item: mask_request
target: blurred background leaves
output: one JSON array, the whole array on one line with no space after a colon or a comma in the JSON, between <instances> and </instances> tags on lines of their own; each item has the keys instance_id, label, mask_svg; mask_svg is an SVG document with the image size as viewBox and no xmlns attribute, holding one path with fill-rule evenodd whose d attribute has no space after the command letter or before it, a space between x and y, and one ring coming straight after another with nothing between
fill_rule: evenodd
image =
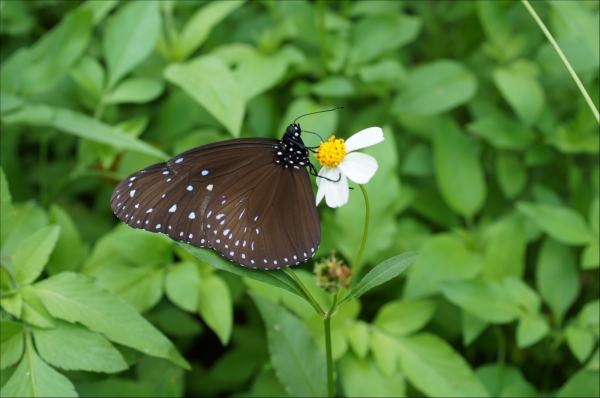
<instances>
[{"instance_id":1,"label":"blurred background leaves","mask_svg":"<svg viewBox=\"0 0 600 398\"><path fill-rule=\"evenodd\" d=\"M599 139L598 125L562 62L520 2L496 1L220 1L0 1L0 97L2 188L0 349L2 395L159 396L296 396L325 394L319 369L324 366L322 321L298 295L260 282L264 278L286 285L278 276L217 270L164 237L119 226L108 201L116 183L131 173L195 146L238 137L280 137L287 125L302 114L344 105L344 110L302 118L303 129L344 138L368 126L382 126L387 141L365 151L379 160L379 171L367 187L372 203L370 231L359 280L371 267L403 252L418 251L421 257L406 272L345 305L332 320L333 347L339 396L598 396ZM598 107L599 33L598 1L549 1L533 3ZM316 257L326 256L333 247L350 263L356 257L364 218L364 199L355 188L347 205L337 210L320 208L324 240ZM321 304L332 299L314 285L310 263L296 272ZM319 137L305 134L306 145L318 146ZM96 351L95 362L75 352ZM308 365L306 374L300 376L298 366Z\"/></svg>"}]
</instances>

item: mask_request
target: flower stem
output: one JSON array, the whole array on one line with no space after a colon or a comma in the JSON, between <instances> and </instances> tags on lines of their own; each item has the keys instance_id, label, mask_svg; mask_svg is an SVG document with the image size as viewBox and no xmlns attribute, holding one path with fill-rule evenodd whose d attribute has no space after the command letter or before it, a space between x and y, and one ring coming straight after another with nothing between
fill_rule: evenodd
<instances>
[{"instance_id":1,"label":"flower stem","mask_svg":"<svg viewBox=\"0 0 600 398\"><path fill-rule=\"evenodd\" d=\"M302 282L296 275L290 267L287 267L283 270L294 279L301 289L309 302L320 316L324 316L326 314L321 307L308 290Z\"/></svg>"},{"instance_id":2,"label":"flower stem","mask_svg":"<svg viewBox=\"0 0 600 398\"><path fill-rule=\"evenodd\" d=\"M568 70L583 96L595 117L599 124L600 122L600 115L593 102L580 80L551 34L528 1L526 0L521 0L547 38L556 51Z\"/></svg>"},{"instance_id":3,"label":"flower stem","mask_svg":"<svg viewBox=\"0 0 600 398\"><path fill-rule=\"evenodd\" d=\"M324 325L326 348L327 381L328 391L328 397L334 397L335 392L334 388L333 373L333 365L332 354L331 341L330 320L331 322L330 311L324 316Z\"/></svg>"}]
</instances>

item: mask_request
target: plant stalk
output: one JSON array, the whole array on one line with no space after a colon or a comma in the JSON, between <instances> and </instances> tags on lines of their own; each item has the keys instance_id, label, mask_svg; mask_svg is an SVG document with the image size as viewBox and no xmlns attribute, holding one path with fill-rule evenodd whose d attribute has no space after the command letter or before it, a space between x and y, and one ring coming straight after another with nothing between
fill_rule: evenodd
<instances>
[{"instance_id":1,"label":"plant stalk","mask_svg":"<svg viewBox=\"0 0 600 398\"><path fill-rule=\"evenodd\" d=\"M551 44L554 48L565 65L582 94L595 117L598 123L600 123L600 115L593 102L580 80L551 34L541 19L527 0L522 0L524 5L532 16Z\"/></svg>"},{"instance_id":2,"label":"plant stalk","mask_svg":"<svg viewBox=\"0 0 600 398\"><path fill-rule=\"evenodd\" d=\"M283 270L294 279L301 289L305 295L309 302L320 316L324 316L325 313L321 307L308 290L302 282L296 275L290 267L287 267Z\"/></svg>"}]
</instances>

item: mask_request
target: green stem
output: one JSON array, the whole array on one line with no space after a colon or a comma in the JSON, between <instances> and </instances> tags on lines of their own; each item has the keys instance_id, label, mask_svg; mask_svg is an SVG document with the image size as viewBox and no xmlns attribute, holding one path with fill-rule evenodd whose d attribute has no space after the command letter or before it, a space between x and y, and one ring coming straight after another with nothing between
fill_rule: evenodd
<instances>
[{"instance_id":1,"label":"green stem","mask_svg":"<svg viewBox=\"0 0 600 398\"><path fill-rule=\"evenodd\" d=\"M295 280L305 295L309 302L317 312L320 316L324 316L325 313L318 303L310 293L300 279L296 275L290 267L287 267L283 270Z\"/></svg>"},{"instance_id":2,"label":"green stem","mask_svg":"<svg viewBox=\"0 0 600 398\"><path fill-rule=\"evenodd\" d=\"M503 331L500 326L496 325L494 329L497 337L498 349L498 364L500 365L504 365L505 361L506 353L506 337Z\"/></svg>"},{"instance_id":3,"label":"green stem","mask_svg":"<svg viewBox=\"0 0 600 398\"><path fill-rule=\"evenodd\" d=\"M551 34L528 1L526 0L521 0L547 38L556 51L568 70L582 94L595 117L598 123L600 123L600 115L593 102L580 80Z\"/></svg>"},{"instance_id":4,"label":"green stem","mask_svg":"<svg viewBox=\"0 0 600 398\"><path fill-rule=\"evenodd\" d=\"M366 210L362 242L356 259L351 269L352 273L348 279L351 280L352 276L356 274L359 268L359 264L363 254L366 244L368 234L368 230L370 219L370 204L367 192L363 184L359 184L365 200L365 212ZM333 308L341 301L346 291L344 286L340 291L339 296L338 294L334 300L334 304Z\"/></svg>"},{"instance_id":5,"label":"green stem","mask_svg":"<svg viewBox=\"0 0 600 398\"><path fill-rule=\"evenodd\" d=\"M40 170L40 200L44 207L47 207L48 203L48 191L47 178L48 154L48 149L49 143L48 136L47 134L42 136L40 144L40 152L39 156Z\"/></svg>"},{"instance_id":6,"label":"green stem","mask_svg":"<svg viewBox=\"0 0 600 398\"><path fill-rule=\"evenodd\" d=\"M335 392L334 388L333 371L333 363L332 356L331 339L330 322L331 320L330 313L327 313L324 319L325 338L326 346L327 373L328 397L334 397Z\"/></svg>"}]
</instances>

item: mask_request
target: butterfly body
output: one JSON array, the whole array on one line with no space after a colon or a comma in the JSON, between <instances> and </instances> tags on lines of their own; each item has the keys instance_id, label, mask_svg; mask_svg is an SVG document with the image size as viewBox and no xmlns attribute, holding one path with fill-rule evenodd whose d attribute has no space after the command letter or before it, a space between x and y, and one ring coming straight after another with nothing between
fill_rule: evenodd
<instances>
[{"instance_id":1,"label":"butterfly body","mask_svg":"<svg viewBox=\"0 0 600 398\"><path fill-rule=\"evenodd\" d=\"M174 239L195 246L213 248L230 260L244 266L263 269L275 269L300 263L312 258L320 244L321 230L307 167L313 167L309 159L309 153L301 138L300 125L292 124L286 130L281 140L262 138L237 139L206 145L183 152L166 162L150 166L126 178L116 187L111 200L112 209L119 219L132 227L165 234Z\"/></svg>"}]
</instances>

